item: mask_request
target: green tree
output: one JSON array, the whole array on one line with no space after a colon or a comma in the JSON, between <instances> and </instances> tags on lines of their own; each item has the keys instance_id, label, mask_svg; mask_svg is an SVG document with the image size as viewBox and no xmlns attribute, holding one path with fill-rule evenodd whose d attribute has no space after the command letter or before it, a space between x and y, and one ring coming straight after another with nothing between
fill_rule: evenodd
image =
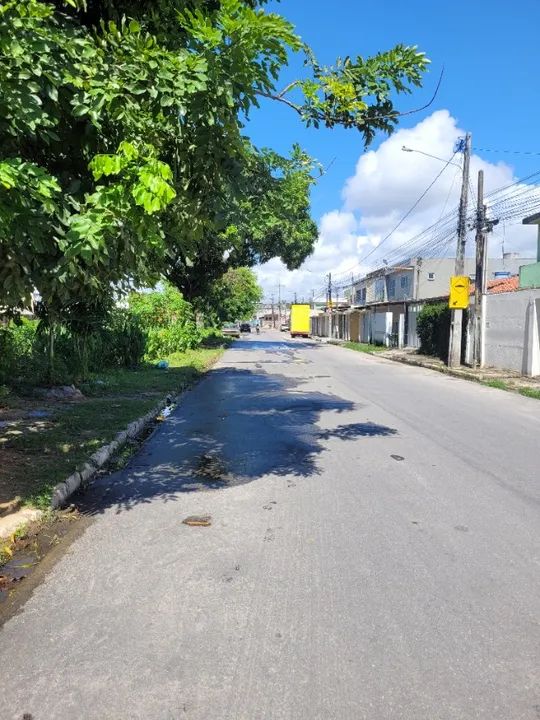
<instances>
[{"instance_id":1,"label":"green tree","mask_svg":"<svg viewBox=\"0 0 540 720\"><path fill-rule=\"evenodd\" d=\"M255 315L258 304L262 300L263 293L258 283L254 272L248 268L242 267L234 269L229 269L223 276L213 283L211 287L202 300L202 307L208 319L214 322L231 322L250 319Z\"/></svg>"},{"instance_id":2,"label":"green tree","mask_svg":"<svg viewBox=\"0 0 540 720\"><path fill-rule=\"evenodd\" d=\"M230 268L280 255L290 268L297 266L312 248L316 234L309 216L309 189L314 165L297 150L289 160L255 149L245 135L246 121L263 96L288 105L306 125L357 128L368 144L377 131L391 132L400 117L393 98L419 85L428 60L414 48L400 46L371 58L347 58L322 68L285 18L265 10L257 0L64 0L5 0L0 9L0 303L16 311L37 287L52 327L74 303L82 301L93 307L106 296L128 290L134 283L152 285L165 274L183 289L200 284L202 257L210 257L211 279ZM291 53L305 53L307 75L279 91L276 82Z\"/></svg>"},{"instance_id":3,"label":"green tree","mask_svg":"<svg viewBox=\"0 0 540 720\"><path fill-rule=\"evenodd\" d=\"M312 251L317 235L317 227L310 215L309 190L314 181L313 174L319 167L296 145L288 159L268 150L251 153L236 191L230 193L219 220L189 250L177 244L172 236L169 248L170 260L166 276L191 300L203 297L209 292L214 282L230 269L255 266L277 256L291 269L297 268Z\"/></svg>"}]
</instances>

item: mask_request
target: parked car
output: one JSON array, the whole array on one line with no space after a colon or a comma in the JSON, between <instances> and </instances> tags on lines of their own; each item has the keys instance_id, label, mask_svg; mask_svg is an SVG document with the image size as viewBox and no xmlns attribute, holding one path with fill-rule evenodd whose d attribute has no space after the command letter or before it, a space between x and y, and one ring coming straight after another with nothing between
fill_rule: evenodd
<instances>
[{"instance_id":1,"label":"parked car","mask_svg":"<svg viewBox=\"0 0 540 720\"><path fill-rule=\"evenodd\" d=\"M240 324L240 332L246 333L250 333L251 331L251 326L249 322L244 322Z\"/></svg>"},{"instance_id":2,"label":"parked car","mask_svg":"<svg viewBox=\"0 0 540 720\"><path fill-rule=\"evenodd\" d=\"M236 323L225 323L222 327L222 334L225 336L240 338L241 333L240 332L240 326Z\"/></svg>"},{"instance_id":3,"label":"parked car","mask_svg":"<svg viewBox=\"0 0 540 720\"><path fill-rule=\"evenodd\" d=\"M282 322L280 326L280 331L284 332L288 332L290 330L290 326L289 322Z\"/></svg>"}]
</instances>

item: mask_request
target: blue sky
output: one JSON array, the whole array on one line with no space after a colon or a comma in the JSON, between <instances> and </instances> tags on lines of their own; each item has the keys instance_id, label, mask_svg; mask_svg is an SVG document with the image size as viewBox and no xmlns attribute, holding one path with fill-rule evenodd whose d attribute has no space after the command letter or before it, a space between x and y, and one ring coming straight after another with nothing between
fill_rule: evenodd
<instances>
[{"instance_id":1,"label":"blue sky","mask_svg":"<svg viewBox=\"0 0 540 720\"><path fill-rule=\"evenodd\" d=\"M438 110L446 109L459 128L473 133L473 148L540 152L540 134L537 127L540 110L540 44L538 40L538 28L540 24L540 1L522 0L514 5L498 0L487 2L456 0L452 3L435 3L424 0L386 0L368 3L350 0L335 0L331 3L320 0L286 0L266 6L286 16L296 27L298 33L310 44L321 61L329 64L339 55L369 55L401 43L417 45L432 60L423 88L399 101L400 108L407 110L423 105L431 96L443 65L445 70L442 86L432 106L427 110L403 119L400 128L412 128ZM296 141L325 165L334 160L328 172L312 192L313 217L318 221L327 213L342 210L344 184L355 172L355 166L363 151L362 138L356 131L303 129L300 121L291 110L276 103L265 102L261 110L253 116L247 130L257 145L268 145L284 152ZM540 156L497 153L475 150L477 155L490 163L507 163L518 178L540 168ZM358 223L356 230L362 234L364 207L350 207ZM283 80L302 72L301 64L293 63L284 75ZM375 151L385 138L381 136L370 149ZM418 196L425 189L419 183ZM437 168L433 166L429 170L433 176ZM447 158L453 149L449 146Z\"/></svg>"}]
</instances>

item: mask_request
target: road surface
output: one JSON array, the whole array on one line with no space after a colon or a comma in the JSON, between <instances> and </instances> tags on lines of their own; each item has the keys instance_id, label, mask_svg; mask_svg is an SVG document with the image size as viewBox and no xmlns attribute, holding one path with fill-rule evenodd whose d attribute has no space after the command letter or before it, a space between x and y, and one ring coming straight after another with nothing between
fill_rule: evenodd
<instances>
[{"instance_id":1,"label":"road surface","mask_svg":"<svg viewBox=\"0 0 540 720\"><path fill-rule=\"evenodd\" d=\"M540 405L538 401L343 349L267 333L236 342L209 376L191 391L125 470L96 486L87 500L95 519L61 559L19 613L0 632L0 719L60 720L539 720L540 711ZM181 522L190 515L211 515L211 527L192 527Z\"/></svg>"}]
</instances>

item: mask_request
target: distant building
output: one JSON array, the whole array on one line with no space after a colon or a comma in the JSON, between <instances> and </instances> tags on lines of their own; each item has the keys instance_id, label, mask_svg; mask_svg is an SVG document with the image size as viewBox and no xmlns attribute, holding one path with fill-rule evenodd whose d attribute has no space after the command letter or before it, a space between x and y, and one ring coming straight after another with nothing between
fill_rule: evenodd
<instances>
[{"instance_id":1,"label":"distant building","mask_svg":"<svg viewBox=\"0 0 540 720\"><path fill-rule=\"evenodd\" d=\"M526 217L522 221L524 225L537 225L537 256L535 264L524 264L520 270L520 288L527 288L540 287L540 212L531 216Z\"/></svg>"},{"instance_id":2,"label":"distant building","mask_svg":"<svg viewBox=\"0 0 540 720\"><path fill-rule=\"evenodd\" d=\"M353 284L352 305L356 307L362 307L378 303L402 302L412 300L421 300L446 296L449 291L450 279L455 270L455 258L412 258L398 265L382 267L370 273ZM501 258L488 259L488 280L493 280L518 274L521 267L535 263L535 258L522 258L513 253L507 253ZM475 275L475 258L465 258L465 273L474 281Z\"/></svg>"}]
</instances>

